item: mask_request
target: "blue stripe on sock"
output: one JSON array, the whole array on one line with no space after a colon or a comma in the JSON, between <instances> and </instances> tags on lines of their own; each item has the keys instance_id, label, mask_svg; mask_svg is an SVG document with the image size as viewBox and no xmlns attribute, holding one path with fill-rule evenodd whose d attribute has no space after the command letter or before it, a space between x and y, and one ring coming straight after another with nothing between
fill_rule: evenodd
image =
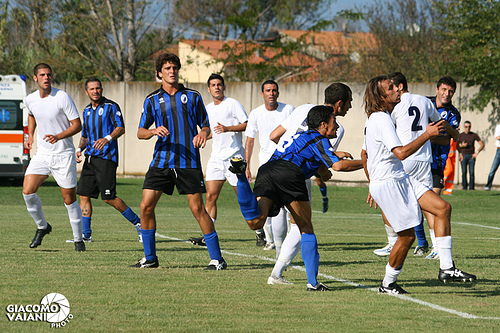
<instances>
[{"instance_id":1,"label":"blue stripe on sock","mask_svg":"<svg viewBox=\"0 0 500 333\"><path fill-rule=\"evenodd\" d=\"M213 232L204 235L205 242L210 256L211 260L222 260L222 256L221 252L220 247L218 236L215 230Z\"/></svg>"},{"instance_id":2,"label":"blue stripe on sock","mask_svg":"<svg viewBox=\"0 0 500 333\"><path fill-rule=\"evenodd\" d=\"M145 256L146 259L150 261L155 261L156 257L155 235L156 229L147 229L149 230L142 229L142 235L143 245Z\"/></svg>"},{"instance_id":3,"label":"blue stripe on sock","mask_svg":"<svg viewBox=\"0 0 500 333\"><path fill-rule=\"evenodd\" d=\"M255 196L245 175L238 175L237 190L237 196L240 207L242 214L247 221L251 220L258 217L260 215L260 211L258 207L258 203Z\"/></svg>"},{"instance_id":4,"label":"blue stripe on sock","mask_svg":"<svg viewBox=\"0 0 500 333\"><path fill-rule=\"evenodd\" d=\"M311 233L303 233L301 239L301 253L304 263L306 270L307 279L308 283L313 286L317 286L317 278L319 267L319 254L317 248L317 240L315 234Z\"/></svg>"},{"instance_id":5,"label":"blue stripe on sock","mask_svg":"<svg viewBox=\"0 0 500 333\"><path fill-rule=\"evenodd\" d=\"M326 186L322 188L320 186L320 191L323 197L326 197L327 195L327 186Z\"/></svg>"},{"instance_id":6,"label":"blue stripe on sock","mask_svg":"<svg viewBox=\"0 0 500 333\"><path fill-rule=\"evenodd\" d=\"M140 222L140 219L137 214L134 213L130 207L128 207L125 211L121 213L122 215L123 216L134 225Z\"/></svg>"},{"instance_id":7,"label":"blue stripe on sock","mask_svg":"<svg viewBox=\"0 0 500 333\"><path fill-rule=\"evenodd\" d=\"M428 241L427 243L424 227L424 219L422 214L421 216L421 220L419 225L414 228L418 243L419 246L424 246L428 245Z\"/></svg>"},{"instance_id":8,"label":"blue stripe on sock","mask_svg":"<svg viewBox=\"0 0 500 333\"><path fill-rule=\"evenodd\" d=\"M82 223L83 225L82 232L85 238L90 238L91 236L92 231L91 228L91 217L88 217L82 216Z\"/></svg>"}]
</instances>

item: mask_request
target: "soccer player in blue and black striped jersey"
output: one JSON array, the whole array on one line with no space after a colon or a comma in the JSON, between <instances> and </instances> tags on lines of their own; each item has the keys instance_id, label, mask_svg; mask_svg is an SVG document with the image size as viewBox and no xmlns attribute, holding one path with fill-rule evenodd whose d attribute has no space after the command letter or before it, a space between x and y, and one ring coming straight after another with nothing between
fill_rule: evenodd
<instances>
[{"instance_id":1,"label":"soccer player in blue and black striped jersey","mask_svg":"<svg viewBox=\"0 0 500 333\"><path fill-rule=\"evenodd\" d=\"M204 237L211 261L206 269L211 270L222 270L228 266L222 257L217 234L213 223L204 206L202 193L206 192L201 165L199 148L205 146L210 130L208 116L199 92L186 88L178 82L181 65L178 57L171 53L162 53L157 59L155 65L156 75L161 81L161 87L147 96L144 104L137 135L139 139L146 140L157 137L153 158L143 184L143 196L141 204L141 216L143 243L145 257L131 267L146 268L158 267L158 259L156 255L155 238L156 226L155 207L163 192L171 196L175 186L180 194L186 195L192 212L199 224ZM154 124L155 128L149 129Z\"/></svg>"},{"instance_id":2,"label":"soccer player in blue and black striped jersey","mask_svg":"<svg viewBox=\"0 0 500 333\"><path fill-rule=\"evenodd\" d=\"M139 241L142 241L140 219L124 201L116 196L116 171L118 164L118 147L117 140L125 131L123 117L119 105L103 96L102 84L99 79L92 77L85 82L85 91L91 102L85 108L83 112L83 125L82 136L76 154L77 163L81 162L81 156L84 150L85 159L77 189L77 193L80 197L80 205L83 217L83 241L92 242L91 229L92 206L91 198L97 199L101 193L101 199L119 211L129 221L134 225L139 235Z\"/></svg>"},{"instance_id":3,"label":"soccer player in blue and black striped jersey","mask_svg":"<svg viewBox=\"0 0 500 333\"><path fill-rule=\"evenodd\" d=\"M333 153L329 139L335 138L338 127L331 106L315 106L309 112L307 118L309 130L293 135L290 140L286 140L276 150L268 162L262 165L258 171L253 192L245 174L246 162L234 157L231 161L230 171L236 173L238 178L237 189L237 195L241 211L250 228L254 230L262 228L268 216L276 216L282 206L286 206L290 212L301 233L301 253L307 271L307 291L326 291L330 290L327 286L317 281L319 262L318 246L311 219L311 207L305 180L318 173L323 180L329 180L332 175L328 168L332 168L336 171L353 171L361 169L363 165L361 160L353 160L341 159Z\"/></svg>"}]
</instances>

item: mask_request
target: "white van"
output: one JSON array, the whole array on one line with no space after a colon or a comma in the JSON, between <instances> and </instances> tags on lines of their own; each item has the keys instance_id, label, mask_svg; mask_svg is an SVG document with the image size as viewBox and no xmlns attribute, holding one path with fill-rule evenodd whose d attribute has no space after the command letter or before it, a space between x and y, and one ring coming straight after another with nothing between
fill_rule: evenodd
<instances>
[{"instance_id":1,"label":"white van","mask_svg":"<svg viewBox=\"0 0 500 333\"><path fill-rule=\"evenodd\" d=\"M27 126L28 120L28 112L23 101L27 95L25 77L17 75L0 75L0 177L5 177L22 180L30 160L30 155L29 150L25 149L23 144L28 138L28 130Z\"/></svg>"}]
</instances>

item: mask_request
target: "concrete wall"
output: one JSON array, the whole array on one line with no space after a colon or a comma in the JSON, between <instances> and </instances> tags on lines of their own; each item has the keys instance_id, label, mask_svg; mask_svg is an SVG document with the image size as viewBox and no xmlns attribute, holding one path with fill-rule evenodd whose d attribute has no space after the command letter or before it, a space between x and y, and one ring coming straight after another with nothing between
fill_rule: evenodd
<instances>
[{"instance_id":1,"label":"concrete wall","mask_svg":"<svg viewBox=\"0 0 500 333\"><path fill-rule=\"evenodd\" d=\"M158 88L160 84L153 82L104 82L104 95L120 104L125 119L126 133L119 140L120 156L118 173L124 175L144 175L147 169L152 157L155 140L142 141L137 139L136 134L145 96L150 92ZM492 110L491 105L482 113L466 110L467 101L479 90L475 87L468 88L459 83L453 102L462 113L462 122L468 120L472 122L472 131L477 132L486 145L484 151L480 153L476 165L476 183L480 186L486 183L488 173L496 150L493 137L494 127L497 125L491 116ZM338 150L349 151L355 158L359 158L363 139L363 128L366 118L362 104L365 85L357 83L349 83L353 93L353 107L341 121L345 129L345 136ZM328 84L324 83L281 83L279 101L298 106L305 103L323 104L323 92ZM260 94L260 83L227 83L226 95L234 98L240 101L248 112L264 103ZM57 87L63 89L72 96L80 113L89 102L84 92L83 83L64 83ZM366 180L363 170L351 173L335 173L333 180L358 182ZM411 92L429 96L435 94L435 84L410 84L409 88ZM212 101L207 91L206 84L189 84L190 88L200 91L206 104ZM206 148L202 149L202 161L205 166L211 152L211 140ZM251 166L252 174L256 174L258 158L254 155ZM461 182L461 172L458 162L455 183ZM500 186L500 173L496 178L494 184ZM74 140L77 145L80 137L78 134ZM254 154L258 153L259 145L255 146ZM32 82L29 86L34 89Z\"/></svg>"}]
</instances>

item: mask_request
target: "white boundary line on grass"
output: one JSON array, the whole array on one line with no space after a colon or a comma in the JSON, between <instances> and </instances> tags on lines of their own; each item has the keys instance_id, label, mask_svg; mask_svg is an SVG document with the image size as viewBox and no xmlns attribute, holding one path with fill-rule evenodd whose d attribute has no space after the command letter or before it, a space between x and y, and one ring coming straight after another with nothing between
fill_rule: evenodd
<instances>
[{"instance_id":1,"label":"white boundary line on grass","mask_svg":"<svg viewBox=\"0 0 500 333\"><path fill-rule=\"evenodd\" d=\"M470 226L480 227L484 228L488 228L498 230L500 230L500 227L497 227L482 225L470 223L460 222L451 222L452 224L456 224Z\"/></svg>"},{"instance_id":2,"label":"white boundary line on grass","mask_svg":"<svg viewBox=\"0 0 500 333\"><path fill-rule=\"evenodd\" d=\"M392 296L408 301L432 308L441 311L456 315L463 318L474 319L485 319L500 320L500 317L483 317L450 309L431 303L403 295L397 295L387 294ZM378 288L374 288L347 280L340 278L335 277L321 273L318 273L318 275L325 278L343 283L354 287L366 289L378 293ZM221 252L226 254L231 255L249 258L257 258L263 260L272 262L276 262L276 259L266 257L257 255L251 255L221 250ZM158 237L171 240L184 242L190 244L190 241L185 240L156 233ZM301 266L294 265L290 265L291 268L305 272L305 267Z\"/></svg>"}]
</instances>

